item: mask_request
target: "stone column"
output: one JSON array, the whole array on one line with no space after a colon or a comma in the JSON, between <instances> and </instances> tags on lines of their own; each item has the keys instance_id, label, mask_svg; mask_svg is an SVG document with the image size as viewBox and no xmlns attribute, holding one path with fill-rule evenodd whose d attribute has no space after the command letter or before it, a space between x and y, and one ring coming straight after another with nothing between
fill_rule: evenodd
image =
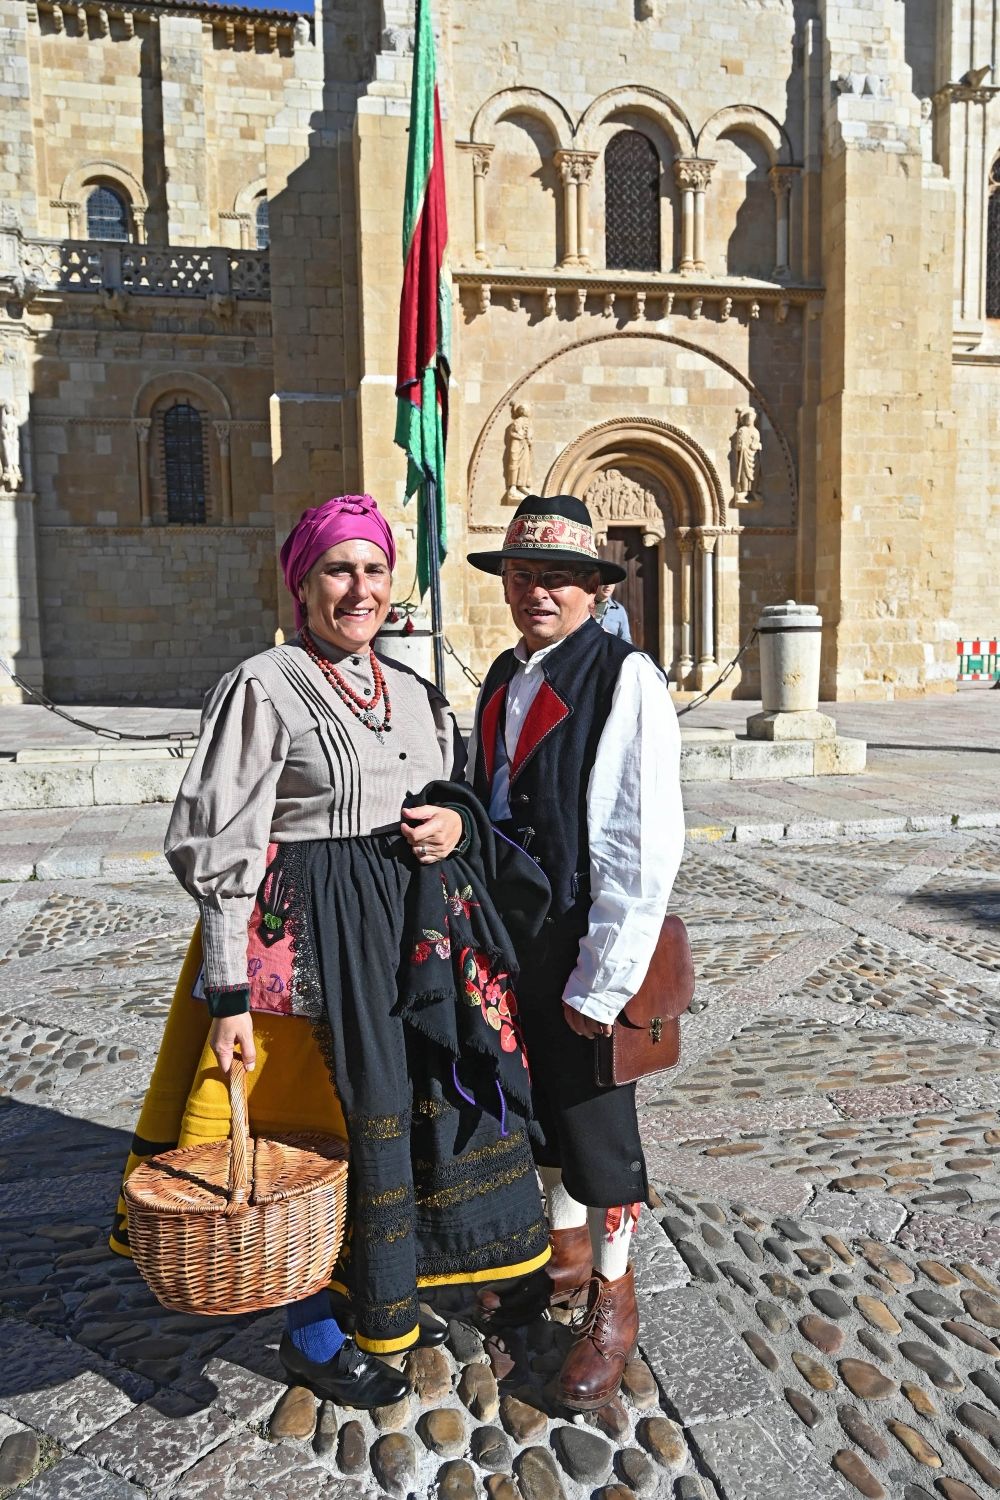
<instances>
[{"instance_id":1,"label":"stone column","mask_svg":"<svg viewBox=\"0 0 1000 1500\"><path fill-rule=\"evenodd\" d=\"M486 179L489 172L491 155L494 149L494 145L481 145L474 148L472 152L473 175L473 198L475 253L476 261L489 265L486 230Z\"/></svg>"},{"instance_id":2,"label":"stone column","mask_svg":"<svg viewBox=\"0 0 1000 1500\"><path fill-rule=\"evenodd\" d=\"M793 181L798 169L785 166L773 166L769 173L770 185L775 198L776 214L776 245L774 273L775 279L782 279L790 275L790 200Z\"/></svg>"},{"instance_id":3,"label":"stone column","mask_svg":"<svg viewBox=\"0 0 1000 1500\"><path fill-rule=\"evenodd\" d=\"M573 170L577 185L576 205L577 215L577 248L579 264L584 267L590 267L589 242L589 195L594 166L598 158L598 152L573 152Z\"/></svg>"},{"instance_id":4,"label":"stone column","mask_svg":"<svg viewBox=\"0 0 1000 1500\"><path fill-rule=\"evenodd\" d=\"M221 519L223 523L230 523L233 518L230 443L230 422L226 420L215 420L213 425L219 453L220 484L221 492Z\"/></svg>"},{"instance_id":5,"label":"stone column","mask_svg":"<svg viewBox=\"0 0 1000 1500\"><path fill-rule=\"evenodd\" d=\"M704 251L705 195L715 161L698 158L678 158L674 164L675 179L682 192L682 249L679 271L705 270Z\"/></svg>"},{"instance_id":6,"label":"stone column","mask_svg":"<svg viewBox=\"0 0 1000 1500\"><path fill-rule=\"evenodd\" d=\"M152 427L152 418L133 418L133 426L136 434L139 472L139 490L140 524L144 526L151 524L150 478L149 461L149 440Z\"/></svg>"},{"instance_id":7,"label":"stone column","mask_svg":"<svg viewBox=\"0 0 1000 1500\"><path fill-rule=\"evenodd\" d=\"M699 645L698 666L700 675L717 667L715 640L715 620L714 559L716 535L698 534L697 545L699 560Z\"/></svg>"},{"instance_id":8,"label":"stone column","mask_svg":"<svg viewBox=\"0 0 1000 1500\"><path fill-rule=\"evenodd\" d=\"M565 151L557 151L554 158L560 172L563 187L564 207L564 253L559 263L561 267L576 267L580 259L579 253L578 180L575 170L574 153Z\"/></svg>"},{"instance_id":9,"label":"stone column","mask_svg":"<svg viewBox=\"0 0 1000 1500\"><path fill-rule=\"evenodd\" d=\"M680 650L675 673L675 678L679 685L683 685L694 665L692 650L692 568L693 538L689 535L678 535L677 544L680 557L680 599L681 603Z\"/></svg>"},{"instance_id":10,"label":"stone column","mask_svg":"<svg viewBox=\"0 0 1000 1500\"><path fill-rule=\"evenodd\" d=\"M146 228L145 223L146 209L141 206L132 205L132 214L135 230L135 237L138 244L146 244Z\"/></svg>"}]
</instances>

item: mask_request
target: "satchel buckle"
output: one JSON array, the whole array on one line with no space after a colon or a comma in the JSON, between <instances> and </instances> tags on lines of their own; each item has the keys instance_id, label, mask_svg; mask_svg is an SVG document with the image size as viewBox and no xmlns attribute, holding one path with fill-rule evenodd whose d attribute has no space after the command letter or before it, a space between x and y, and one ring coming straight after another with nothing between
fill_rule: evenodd
<instances>
[{"instance_id":1,"label":"satchel buckle","mask_svg":"<svg viewBox=\"0 0 1000 1500\"><path fill-rule=\"evenodd\" d=\"M652 1042L655 1044L661 1041L663 1026L663 1020L659 1017L654 1017L650 1023L649 1030Z\"/></svg>"}]
</instances>

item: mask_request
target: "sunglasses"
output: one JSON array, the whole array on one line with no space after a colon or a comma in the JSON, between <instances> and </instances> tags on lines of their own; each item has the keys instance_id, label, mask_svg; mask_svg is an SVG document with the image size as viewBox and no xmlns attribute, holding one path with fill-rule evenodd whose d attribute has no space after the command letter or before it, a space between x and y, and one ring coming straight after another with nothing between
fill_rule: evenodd
<instances>
[{"instance_id":1,"label":"sunglasses","mask_svg":"<svg viewBox=\"0 0 1000 1500\"><path fill-rule=\"evenodd\" d=\"M571 569L554 569L537 572L525 569L508 568L504 570L502 577L516 587L525 589L537 585L547 592L555 592L573 586L579 586L583 579L589 576L589 572Z\"/></svg>"}]
</instances>

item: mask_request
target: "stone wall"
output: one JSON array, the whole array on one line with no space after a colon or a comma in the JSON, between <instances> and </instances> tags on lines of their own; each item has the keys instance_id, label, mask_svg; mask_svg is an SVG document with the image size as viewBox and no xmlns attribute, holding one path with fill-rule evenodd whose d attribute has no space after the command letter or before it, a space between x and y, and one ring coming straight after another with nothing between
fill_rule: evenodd
<instances>
[{"instance_id":1,"label":"stone wall","mask_svg":"<svg viewBox=\"0 0 1000 1500\"><path fill-rule=\"evenodd\" d=\"M955 514L954 604L955 640L997 635L1000 630L1000 586L997 560L1000 555L1000 365L957 363L954 372L954 392L958 441Z\"/></svg>"},{"instance_id":2,"label":"stone wall","mask_svg":"<svg viewBox=\"0 0 1000 1500\"><path fill-rule=\"evenodd\" d=\"M58 702L195 704L222 674L247 656L274 644L276 569L272 528L60 526L39 527L39 574L43 608L43 638L47 690Z\"/></svg>"}]
</instances>

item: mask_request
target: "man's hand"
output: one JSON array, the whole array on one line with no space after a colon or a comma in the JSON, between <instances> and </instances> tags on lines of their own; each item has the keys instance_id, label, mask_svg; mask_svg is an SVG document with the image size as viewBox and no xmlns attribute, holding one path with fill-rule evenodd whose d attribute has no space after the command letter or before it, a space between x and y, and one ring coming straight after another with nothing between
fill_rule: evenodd
<instances>
[{"instance_id":1,"label":"man's hand","mask_svg":"<svg viewBox=\"0 0 1000 1500\"><path fill-rule=\"evenodd\" d=\"M610 1024L602 1023L584 1015L563 1001L563 1010L564 1018L571 1029L579 1035L588 1039L611 1036L612 1028Z\"/></svg>"},{"instance_id":2,"label":"man's hand","mask_svg":"<svg viewBox=\"0 0 1000 1500\"><path fill-rule=\"evenodd\" d=\"M233 1059L235 1045L239 1045L242 1062L247 1072L253 1072L255 1065L255 1047L251 1013L246 1013L214 1020L209 1033L209 1043L223 1073L228 1076Z\"/></svg>"},{"instance_id":3,"label":"man's hand","mask_svg":"<svg viewBox=\"0 0 1000 1500\"><path fill-rule=\"evenodd\" d=\"M454 809L438 807L429 804L402 809L401 833L421 864L432 864L446 858L462 839L464 830L462 818Z\"/></svg>"}]
</instances>

